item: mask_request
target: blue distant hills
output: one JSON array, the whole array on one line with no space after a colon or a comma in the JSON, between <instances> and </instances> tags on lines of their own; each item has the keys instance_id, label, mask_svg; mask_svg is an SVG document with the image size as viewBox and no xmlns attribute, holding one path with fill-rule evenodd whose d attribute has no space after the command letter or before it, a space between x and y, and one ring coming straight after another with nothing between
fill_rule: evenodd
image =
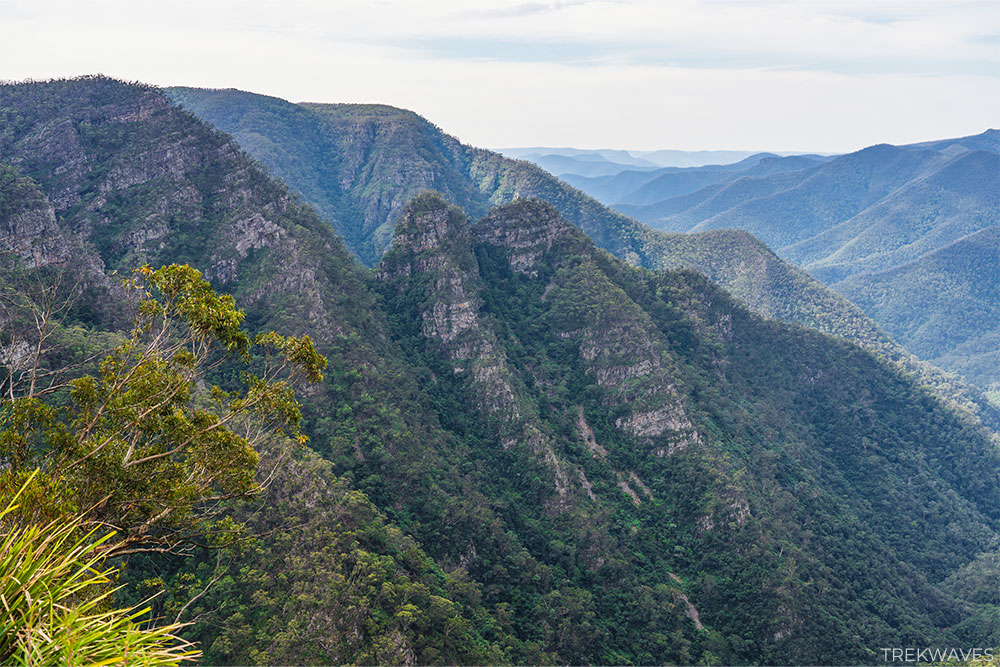
<instances>
[{"instance_id":1,"label":"blue distant hills","mask_svg":"<svg viewBox=\"0 0 1000 667\"><path fill-rule=\"evenodd\" d=\"M705 165L623 169L598 175L595 169L559 173L560 178L620 212L664 231L688 233L720 229L747 230L787 259L861 306L875 321L915 354L988 387L1000 381L1000 352L987 342L1000 339L1000 313L989 298L997 286L997 227L1000 223L1000 131L991 129L977 135L898 146L882 144L840 156L753 154L728 163ZM621 151L597 151L562 157L587 166L598 154L609 161ZM549 169L556 156L537 152L523 157ZM649 162L649 155L625 154Z\"/></svg>"}]
</instances>

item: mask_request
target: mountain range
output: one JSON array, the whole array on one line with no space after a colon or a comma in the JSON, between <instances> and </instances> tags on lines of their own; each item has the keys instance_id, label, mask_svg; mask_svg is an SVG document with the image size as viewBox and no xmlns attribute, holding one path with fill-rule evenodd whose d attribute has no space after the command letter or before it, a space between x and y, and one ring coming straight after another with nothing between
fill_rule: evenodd
<instances>
[{"instance_id":1,"label":"mountain range","mask_svg":"<svg viewBox=\"0 0 1000 667\"><path fill-rule=\"evenodd\" d=\"M625 171L602 177L563 176L567 181L623 213L663 230L689 233L717 229L743 229L763 241L779 254L853 301L912 353L960 374L985 388L1000 382L997 361L988 350L998 320L991 316L951 318L948 310L969 305L958 297L947 306L938 291L960 282L971 292L990 295L993 264L984 255L981 275L969 270L969 262L954 264L956 275L943 275L939 252L955 260L965 249L974 252L991 233L979 234L1000 224L1000 131L988 130L980 135L901 146L879 145L841 156L755 156L731 165L655 171ZM919 296L910 286L907 301L894 296L903 293L887 282L905 273L940 274L941 283L923 279ZM918 302L932 311L917 315L914 305Z\"/></svg>"},{"instance_id":2,"label":"mountain range","mask_svg":"<svg viewBox=\"0 0 1000 667\"><path fill-rule=\"evenodd\" d=\"M701 233L665 233L645 226L605 206L533 164L464 145L415 113L383 106L294 104L280 99L240 91L173 88L166 91L175 102L234 137L240 146L298 193L341 232L349 248L366 264L372 265L387 248L394 224L407 200L425 190L437 191L474 217L517 198L537 197L553 204L563 216L586 232L597 244L629 263L652 269L686 267L702 272L760 314L795 322L858 342L921 376L924 383L943 389L942 394L1000 426L1000 414L980 393L912 359L913 351L905 351L854 305L787 261L782 261L757 237L738 231L715 229ZM803 167L841 164L820 156L790 156L756 155L734 164L696 169L664 169L657 179L682 178L689 172L735 180L734 184L800 177ZM745 170L759 178L739 178ZM629 172L646 176L660 172Z\"/></svg>"},{"instance_id":3,"label":"mountain range","mask_svg":"<svg viewBox=\"0 0 1000 667\"><path fill-rule=\"evenodd\" d=\"M615 174L627 170L659 170L663 168L698 167L709 165L722 165L740 161L755 154L751 151L715 150L684 151L680 150L637 150L599 149L591 150L571 148L536 147L499 148L495 151L507 157L531 162L562 178L568 176L580 176L589 177Z\"/></svg>"},{"instance_id":4,"label":"mountain range","mask_svg":"<svg viewBox=\"0 0 1000 667\"><path fill-rule=\"evenodd\" d=\"M246 329L311 335L330 362L323 384L300 395L310 445L282 463L262 497L230 509L257 537L223 556L209 548L191 557L135 558L127 562L128 595L161 591L158 610L172 615L184 605L208 664L441 663L680 664L870 664L885 646L995 645L1000 530L1000 438L976 392L946 379L933 391L892 341L858 310L743 231L662 234L615 213L533 165L465 146L408 111L369 105L299 105L234 91L161 90L99 77L0 86L0 248L30 272L61 270L88 290L67 324L97 340L119 329L126 303L115 278L142 264L189 263L247 310Z\"/></svg>"}]
</instances>

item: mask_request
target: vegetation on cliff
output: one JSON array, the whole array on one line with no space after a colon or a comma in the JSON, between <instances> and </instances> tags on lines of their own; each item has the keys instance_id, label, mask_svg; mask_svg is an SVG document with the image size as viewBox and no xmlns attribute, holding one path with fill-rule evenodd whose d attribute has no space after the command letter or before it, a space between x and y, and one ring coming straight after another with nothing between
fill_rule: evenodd
<instances>
[{"instance_id":1,"label":"vegetation on cliff","mask_svg":"<svg viewBox=\"0 0 1000 667\"><path fill-rule=\"evenodd\" d=\"M189 262L245 309L248 335L270 330L298 339L308 334L329 362L322 380L299 393L306 446L283 458L288 441L264 439L256 475L266 491L226 510L234 533L212 534L186 557L133 553L127 560L123 607L157 592L155 614L191 624L184 631L212 663L867 663L881 646L987 640L1000 504L996 437L878 358L848 341L759 316L696 272L637 268L598 248L580 228L629 260L661 237L620 216L620 227L599 225L607 210L535 169L457 145L492 197L469 207L476 222L438 196L391 189L395 241L373 272L359 266L333 229L218 132L173 105L157 90L99 78L1 87L0 159L17 171L16 184L31 178L33 204L87 261L8 244L32 275L87 266L92 307L70 310L58 341L122 341L124 302L108 274L152 263ZM415 118L383 108L305 109L377 136L381 122L409 126ZM241 367L235 361L213 368L207 381L231 392ZM38 218L7 215L0 228L22 239ZM359 170L349 172L358 188L379 188ZM359 151L351 158L374 169L379 156ZM555 199L552 204L523 198L532 188Z\"/></svg>"}]
</instances>

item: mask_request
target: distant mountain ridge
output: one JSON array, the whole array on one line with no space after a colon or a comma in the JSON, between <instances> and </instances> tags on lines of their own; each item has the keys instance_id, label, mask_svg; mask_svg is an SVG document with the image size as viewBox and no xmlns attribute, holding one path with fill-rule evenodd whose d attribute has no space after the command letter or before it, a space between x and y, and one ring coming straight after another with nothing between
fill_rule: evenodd
<instances>
[{"instance_id":1,"label":"distant mountain ridge","mask_svg":"<svg viewBox=\"0 0 1000 667\"><path fill-rule=\"evenodd\" d=\"M755 164L765 157L779 157L778 153L735 151L642 151L561 149L501 149L496 151L507 157L528 161L581 188L604 203L616 203L616 199L608 199L600 194L601 184L616 176L624 176L624 183L637 182L636 187L665 174L676 174L683 180L697 179L697 175L709 172L715 173L716 179L723 178L719 172L737 171ZM589 178L597 180L592 188ZM816 155L813 159L822 160L823 156ZM688 191L694 191L697 187L689 187ZM792 156L788 152L780 156ZM713 182L706 178L705 183Z\"/></svg>"},{"instance_id":2,"label":"distant mountain ridge","mask_svg":"<svg viewBox=\"0 0 1000 667\"><path fill-rule=\"evenodd\" d=\"M583 229L597 244L631 264L653 269L687 267L705 273L761 314L798 323L859 342L915 370L907 354L858 309L802 271L781 260L748 233L724 230L686 236L654 230L610 209L533 164L464 145L415 113L380 105L324 104L294 104L280 99L240 91L173 88L166 92L178 104L233 136L243 148L294 189L332 223L363 262L373 265L389 245L394 224L409 198L427 189L439 192L473 217L484 215L493 206L535 196L552 204L566 219ZM976 392L943 377L938 370L921 369L926 380L977 413L1000 426L1000 413ZM768 171L784 163L817 159L828 165L826 158L763 157L749 168ZM802 170L770 175L758 180L770 183L798 179ZM741 183L752 179L739 179L728 187Z\"/></svg>"},{"instance_id":3,"label":"distant mountain ridge","mask_svg":"<svg viewBox=\"0 0 1000 667\"><path fill-rule=\"evenodd\" d=\"M529 156L561 156L583 161L594 160L599 158L623 166L656 167L697 167L709 165L724 165L740 161L761 151L725 150L699 150L689 151L665 149L657 150L587 149L547 147L526 147L524 148L502 148L494 149L500 154L517 159L529 159Z\"/></svg>"},{"instance_id":4,"label":"distant mountain ridge","mask_svg":"<svg viewBox=\"0 0 1000 667\"><path fill-rule=\"evenodd\" d=\"M868 664L883 645L983 645L989 639L1000 530L1000 462L995 435L932 396L921 383L851 342L755 314L698 272L634 267L596 246L583 229L632 259L667 265L687 256L745 293L763 295L763 309L884 336L857 310L744 232L720 229L697 235L657 234L598 205L530 165L474 153L470 171L501 191L537 188L556 203L521 196L474 219L433 193L409 198L390 225L394 240L373 271L360 266L329 223L272 178L227 135L172 104L156 89L91 76L75 80L0 86L0 250L32 269L60 266L72 275L96 270L109 313L125 300L108 285L142 263L190 262L247 310L246 329L311 335L330 362L323 382L301 395L310 442L282 464L265 496L232 512L255 536L230 553L207 549L193 557L130 562L129 580L160 590L161 615L191 601L188 636L199 641L210 664ZM299 134L256 139L319 187L341 176L328 201L357 216L402 191L401 181L437 178L457 193L481 191L424 171L443 157L410 149L455 146L433 135L413 138L414 117L388 107L332 106L284 115ZM323 139L346 148L327 171L292 160L334 128L347 136ZM91 337L114 331L114 318L87 310L73 315ZM273 108L249 103L239 114L259 114L248 127L267 129ZM342 127L316 120L329 113Z\"/></svg>"},{"instance_id":5,"label":"distant mountain ridge","mask_svg":"<svg viewBox=\"0 0 1000 667\"><path fill-rule=\"evenodd\" d=\"M927 265L935 264L932 254L955 245L950 254L967 247L961 240L1000 224L1000 131L992 129L978 135L899 146L882 144L833 158L792 157L765 159L758 165L726 173L699 168L654 177L652 172L627 171L604 178L567 177L573 184L601 199L617 210L665 231L689 233L718 229L744 229L763 241L781 256L862 305L877 322L905 342L913 352L973 379L985 388L1000 381L1000 371L990 355L964 353L966 345L992 327L977 324L960 309L968 301L955 302L957 318L971 327L956 338L954 323L934 316L924 320L919 341L900 329L900 322L914 317L892 310L891 304L902 305L902 300L880 299L881 306L861 294L859 284L880 282L894 269L927 259ZM967 282L969 289L990 290L987 282L975 289L976 274L966 272L953 278L940 274L941 280ZM920 303L933 298L934 285L925 281ZM943 351L941 343L955 340L957 347Z\"/></svg>"}]
</instances>

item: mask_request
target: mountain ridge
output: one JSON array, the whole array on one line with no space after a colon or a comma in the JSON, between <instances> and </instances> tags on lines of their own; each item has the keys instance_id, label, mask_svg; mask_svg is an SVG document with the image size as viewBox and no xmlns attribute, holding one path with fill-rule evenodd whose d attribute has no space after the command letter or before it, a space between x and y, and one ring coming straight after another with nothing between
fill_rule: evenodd
<instances>
[{"instance_id":1,"label":"mountain ridge","mask_svg":"<svg viewBox=\"0 0 1000 667\"><path fill-rule=\"evenodd\" d=\"M359 265L330 225L240 151L232 139L172 105L158 91L101 78L0 87L0 108L16 110L16 126L0 125L0 160L18 166L9 191L32 210L47 210L19 178L32 177L52 206L56 226L85 234L84 251L111 273L149 262L190 261L247 309L247 329L311 334L330 362L324 383L301 397L312 451L305 450L284 470L268 504L234 510L238 519L252 509L260 541L235 554L218 591L201 597L195 632L215 662L324 662L379 660L422 663L867 663L875 646L958 640L959 625L980 619L982 590L955 593L943 585L995 546L1000 530L1000 462L994 436L934 397L905 374L846 340L756 315L698 272L635 268L601 249L553 204L524 197L471 219L440 196L422 195L403 204L395 242L374 272ZM131 564L133 581L149 580L190 595L216 575L215 554L194 559ZM0 221L6 243L30 237L35 221L14 214ZM501 173L512 165L481 154L478 169L508 187L520 177ZM97 334L110 325L96 313L79 320ZM750 240L743 232L714 232L713 238ZM776 271L787 266L756 242Z\"/></svg>"},{"instance_id":2,"label":"mountain ridge","mask_svg":"<svg viewBox=\"0 0 1000 667\"><path fill-rule=\"evenodd\" d=\"M901 146L881 144L782 174L754 175L749 169L697 191L683 194L664 192L665 200L641 205L628 204L629 196L618 194L615 209L668 231L689 233L718 228L744 229L764 241L782 258L801 267L836 291L868 277L877 282L877 275L944 248L969 235L1000 223L1000 131L988 130L980 135ZM995 365L979 352L964 357L958 351L927 357L927 347L915 343L914 353L973 379L983 389L1000 381ZM899 332L898 323L886 308L869 308L866 313L890 330ZM949 336L947 320L927 321L928 336L944 339ZM933 299L933 286L924 283L928 293L918 297L922 300ZM578 180L581 187L599 187L596 181ZM632 191L633 198L655 181ZM966 332L971 338L978 329Z\"/></svg>"},{"instance_id":3,"label":"mountain ridge","mask_svg":"<svg viewBox=\"0 0 1000 667\"><path fill-rule=\"evenodd\" d=\"M334 180L333 192L352 211L342 220L330 220L368 265L387 247L391 229L408 198L426 189L437 190L476 219L490 208L520 198L538 197L556 206L562 216L585 231L597 244L629 263L653 269L684 266L703 271L750 306L769 317L780 317L867 344L885 338L854 306L835 293L825 293L807 274L774 256L765 262L743 261L740 255L761 256L754 240L731 234L728 248L715 235L700 249L699 235L689 239L652 229L608 208L531 163L511 160L489 151L466 146L413 113L380 106L375 119L365 119L365 105L312 105L325 110L322 119L331 135L320 143L333 153L318 162L296 149L295 132L282 128L301 116L302 106L238 91L210 91L175 88L167 91L175 101L233 134L253 154L258 136L268 136L269 146L284 147L286 156L298 155L297 168L289 170L288 162L270 162L271 171L307 196L318 174ZM910 369L990 423L1000 425L1000 409L974 390L936 370L919 367L896 345L877 344L874 348ZM919 163L921 153L884 146L867 153L898 153L907 164ZM767 274L741 276L734 268L741 265L766 268ZM404 127L388 127L379 119L386 114L407 119ZM778 180L801 178L802 170L765 177ZM267 164L270 154L259 149L254 156ZM317 207L327 217L338 215L338 209ZM336 118L339 110L349 111L343 119ZM396 164L409 164L407 169L396 171ZM348 167L337 167L347 155ZM816 167L829 169L829 161Z\"/></svg>"}]
</instances>

